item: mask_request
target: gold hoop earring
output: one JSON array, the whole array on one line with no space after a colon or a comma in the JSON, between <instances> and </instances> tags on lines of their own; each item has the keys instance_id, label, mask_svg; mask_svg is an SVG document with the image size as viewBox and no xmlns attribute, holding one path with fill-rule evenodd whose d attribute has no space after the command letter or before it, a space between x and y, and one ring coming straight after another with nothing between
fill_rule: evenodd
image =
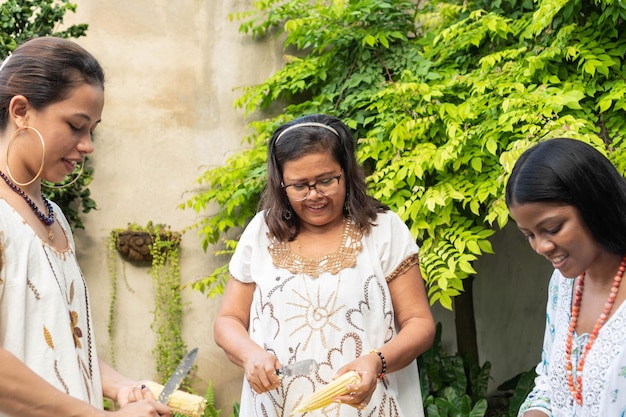
<instances>
[{"instance_id":1,"label":"gold hoop earring","mask_svg":"<svg viewBox=\"0 0 626 417\"><path fill-rule=\"evenodd\" d=\"M45 143L43 138L40 132L36 128L29 126L25 126L17 129L12 136L7 146L6 157L6 168L7 174L13 183L17 185L22 187L30 185L38 179L44 167L45 159ZM20 131L29 129L33 130L36 133L40 140L42 145L42 158L40 167L36 175L31 181L23 183L16 181L11 172L9 166L9 153L13 143Z\"/></svg>"},{"instance_id":2,"label":"gold hoop earring","mask_svg":"<svg viewBox=\"0 0 626 417\"><path fill-rule=\"evenodd\" d=\"M47 188L56 189L61 189L66 188L72 185L73 184L80 178L84 171L85 160L83 158L83 160L80 165L80 169L78 173L74 179L68 183L60 185L55 185L54 183L50 183L46 181L42 181L42 185Z\"/></svg>"}]
</instances>

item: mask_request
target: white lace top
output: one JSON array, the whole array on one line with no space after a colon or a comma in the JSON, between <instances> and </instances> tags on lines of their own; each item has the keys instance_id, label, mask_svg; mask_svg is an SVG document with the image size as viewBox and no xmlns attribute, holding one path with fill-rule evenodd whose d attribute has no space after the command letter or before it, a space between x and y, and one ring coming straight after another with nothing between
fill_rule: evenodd
<instances>
[{"instance_id":1,"label":"white lace top","mask_svg":"<svg viewBox=\"0 0 626 417\"><path fill-rule=\"evenodd\" d=\"M358 357L378 348L396 335L394 313L387 282L418 262L418 248L407 227L397 215L391 212L379 214L371 233L364 237L351 222L346 222L341 247L335 252L314 263L293 253L286 244L270 241L267 235L268 230L262 213L257 214L243 233L230 264L230 273L239 281L256 283L251 307L249 332L252 339L265 349L275 354L283 365L305 359L316 359L320 365L319 370L311 375L284 378L279 388L263 394L256 394L244 379L239 415L249 417L286 417L314 392L330 382L337 369ZM306 413L306 417L330 416L337 417L422 417L423 411L417 364L414 362L402 370L387 374L378 386L365 411L335 403L318 410Z\"/></svg>"},{"instance_id":2,"label":"white lace top","mask_svg":"<svg viewBox=\"0 0 626 417\"><path fill-rule=\"evenodd\" d=\"M574 400L569 390L566 375L565 347L571 315L572 293L575 280L563 277L557 269L550 280L542 360L536 368L538 376L535 381L535 387L520 409L518 416L531 409L543 411L549 416L560 417L616 417L626 415L626 303L622 303L601 329L585 361L582 378L583 392L583 403L580 407ZM576 335L573 342L572 363L575 379L577 365L581 354L589 338L589 334Z\"/></svg>"},{"instance_id":3,"label":"white lace top","mask_svg":"<svg viewBox=\"0 0 626 417\"><path fill-rule=\"evenodd\" d=\"M58 251L44 242L12 207L5 200L0 198L0 346L14 354L39 375L62 392L91 403L95 407L102 409L103 405L102 390L88 295L83 276L76 259L72 237L69 225L57 205L53 204L56 218L70 242L70 247L65 251Z\"/></svg>"}]
</instances>

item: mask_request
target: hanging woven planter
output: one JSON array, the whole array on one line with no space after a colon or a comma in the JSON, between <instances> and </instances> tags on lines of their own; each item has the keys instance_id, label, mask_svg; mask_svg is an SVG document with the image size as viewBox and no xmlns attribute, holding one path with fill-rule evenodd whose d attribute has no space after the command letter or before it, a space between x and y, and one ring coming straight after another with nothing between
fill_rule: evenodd
<instances>
[{"instance_id":1,"label":"hanging woven planter","mask_svg":"<svg viewBox=\"0 0 626 417\"><path fill-rule=\"evenodd\" d=\"M167 242L167 244L177 246L180 242L180 233L170 231L165 229L155 230L135 230L129 227L129 229L117 232L116 243L116 248L120 255L127 260L140 263L151 263L153 259L150 248L154 244L158 232L159 242Z\"/></svg>"}]
</instances>

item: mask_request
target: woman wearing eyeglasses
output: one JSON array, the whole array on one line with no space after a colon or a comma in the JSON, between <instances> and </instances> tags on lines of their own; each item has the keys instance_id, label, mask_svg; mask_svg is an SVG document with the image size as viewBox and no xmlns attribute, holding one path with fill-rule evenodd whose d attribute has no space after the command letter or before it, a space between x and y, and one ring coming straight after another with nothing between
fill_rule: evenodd
<instances>
[{"instance_id":1,"label":"woman wearing eyeglasses","mask_svg":"<svg viewBox=\"0 0 626 417\"><path fill-rule=\"evenodd\" d=\"M428 349L433 341L435 328L419 267L418 247L404 222L384 205L367 195L364 173L355 158L355 141L349 129L336 117L310 114L278 127L270 139L268 147L268 182L261 201L261 210L244 231L229 266L231 276L214 329L215 340L232 362L242 367L245 372L239 415L252 416L287 416L315 392L348 371L358 371L362 381L348 386L348 393L334 397L334 402L306 415L417 417L423 414L416 357ZM315 359L320 367L310 373L281 378L275 371L283 366L307 359Z\"/></svg>"}]
</instances>

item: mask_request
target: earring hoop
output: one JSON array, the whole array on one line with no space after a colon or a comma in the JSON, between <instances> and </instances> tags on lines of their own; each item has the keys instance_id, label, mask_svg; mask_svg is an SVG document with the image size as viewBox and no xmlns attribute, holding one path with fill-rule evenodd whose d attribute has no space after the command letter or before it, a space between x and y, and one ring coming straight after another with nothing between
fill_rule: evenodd
<instances>
[{"instance_id":1,"label":"earring hoop","mask_svg":"<svg viewBox=\"0 0 626 417\"><path fill-rule=\"evenodd\" d=\"M17 129L13 134L7 146L6 157L6 168L7 174L13 183L19 186L24 187L29 185L36 181L41 173L44 167L45 159L45 153L46 149L44 140L40 132L35 128L31 126L25 126ZM33 179L27 182L23 183L17 181L12 174L9 167L9 153L13 143L20 131L29 129L33 130L36 133L40 140L42 145L42 158L39 170Z\"/></svg>"},{"instance_id":2,"label":"earring hoop","mask_svg":"<svg viewBox=\"0 0 626 417\"><path fill-rule=\"evenodd\" d=\"M66 188L70 186L76 182L81 176L84 171L85 161L83 158L83 160L80 164L80 169L77 175L69 182L65 184L60 185L56 185L52 183L46 181L42 181L42 185L47 188L54 189L61 189Z\"/></svg>"}]
</instances>

